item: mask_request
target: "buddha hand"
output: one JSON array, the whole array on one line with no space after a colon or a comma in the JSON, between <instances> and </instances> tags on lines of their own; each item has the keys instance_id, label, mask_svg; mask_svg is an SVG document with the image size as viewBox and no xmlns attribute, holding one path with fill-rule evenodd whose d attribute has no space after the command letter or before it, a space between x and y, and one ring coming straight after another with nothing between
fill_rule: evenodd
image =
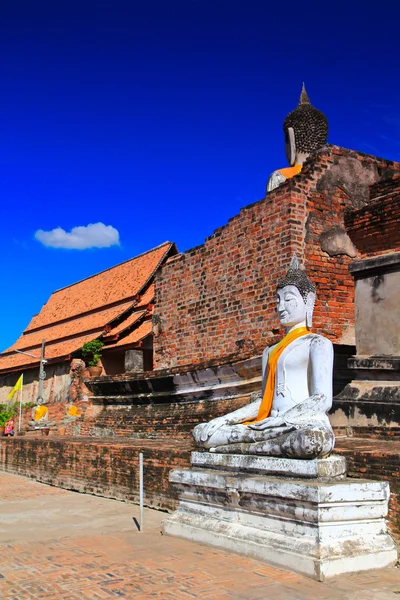
<instances>
[{"instance_id":1,"label":"buddha hand","mask_svg":"<svg viewBox=\"0 0 400 600\"><path fill-rule=\"evenodd\" d=\"M268 428L276 427L280 427L285 424L285 422L281 415L280 417L278 414L278 416L270 417L264 419L254 424L248 425L251 429L258 430L264 430Z\"/></svg>"},{"instance_id":2,"label":"buddha hand","mask_svg":"<svg viewBox=\"0 0 400 600\"><path fill-rule=\"evenodd\" d=\"M203 442L207 441L211 436L213 434L223 425L228 424L226 419L223 415L222 417L218 417L214 419L205 425L202 429L200 439Z\"/></svg>"}]
</instances>

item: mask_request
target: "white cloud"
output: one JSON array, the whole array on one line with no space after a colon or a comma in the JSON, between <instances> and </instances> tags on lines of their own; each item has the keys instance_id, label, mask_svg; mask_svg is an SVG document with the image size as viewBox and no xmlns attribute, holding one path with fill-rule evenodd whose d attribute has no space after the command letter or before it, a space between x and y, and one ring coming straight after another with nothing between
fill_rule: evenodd
<instances>
[{"instance_id":1,"label":"white cloud","mask_svg":"<svg viewBox=\"0 0 400 600\"><path fill-rule=\"evenodd\" d=\"M40 229L35 232L35 239L47 247L67 249L73 249L104 248L119 244L119 231L110 225L107 226L100 222L94 224L90 224L86 226L79 226L72 228L69 233L60 227L54 229L50 231L44 231Z\"/></svg>"}]
</instances>

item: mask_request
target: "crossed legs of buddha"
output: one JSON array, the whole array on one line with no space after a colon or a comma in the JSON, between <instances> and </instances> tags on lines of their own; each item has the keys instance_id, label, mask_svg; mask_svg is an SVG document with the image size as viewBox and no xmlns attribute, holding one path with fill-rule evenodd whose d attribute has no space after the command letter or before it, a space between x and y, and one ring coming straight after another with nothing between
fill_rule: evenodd
<instances>
[{"instance_id":1,"label":"crossed legs of buddha","mask_svg":"<svg viewBox=\"0 0 400 600\"><path fill-rule=\"evenodd\" d=\"M320 423L313 425L307 425L298 429L293 426L282 426L258 431L244 425L224 425L214 432L207 441L201 441L202 428L207 424L201 424L195 427L193 434L197 444L202 447L218 453L247 454L304 459L320 458L328 455L332 452L334 445L334 435L330 427Z\"/></svg>"}]
</instances>

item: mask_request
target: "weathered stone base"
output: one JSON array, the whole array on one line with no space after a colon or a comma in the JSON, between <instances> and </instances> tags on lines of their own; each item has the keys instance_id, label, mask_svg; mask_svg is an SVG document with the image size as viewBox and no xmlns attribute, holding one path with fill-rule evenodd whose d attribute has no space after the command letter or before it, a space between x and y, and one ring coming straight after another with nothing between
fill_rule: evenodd
<instances>
[{"instance_id":1,"label":"weathered stone base","mask_svg":"<svg viewBox=\"0 0 400 600\"><path fill-rule=\"evenodd\" d=\"M170 472L170 480L180 492L180 503L177 511L165 520L163 527L165 533L208 544L249 556L307 575L321 581L342 573L384 567L394 564L397 559L396 546L388 533L385 520L390 489L386 482L342 479L341 468L336 476L329 480L317 478L281 477L262 474L263 468L257 473L242 473L231 471L233 456L213 455L213 460L218 462L219 468L199 467L199 453L194 453L193 458L197 465L192 468ZM225 458L230 461L225 470L222 466ZM291 470L294 475L299 467L295 465ZM271 464L266 468L271 472ZM240 462L242 456L235 459ZM282 459L266 459L272 461Z\"/></svg>"},{"instance_id":2,"label":"weathered stone base","mask_svg":"<svg viewBox=\"0 0 400 600\"><path fill-rule=\"evenodd\" d=\"M332 455L324 459L303 460L262 456L223 454L204 452L191 452L191 462L192 466L213 469L231 470L237 473L254 473L266 475L276 475L286 477L316 478L321 479L343 478L346 474L346 460L343 456Z\"/></svg>"}]
</instances>

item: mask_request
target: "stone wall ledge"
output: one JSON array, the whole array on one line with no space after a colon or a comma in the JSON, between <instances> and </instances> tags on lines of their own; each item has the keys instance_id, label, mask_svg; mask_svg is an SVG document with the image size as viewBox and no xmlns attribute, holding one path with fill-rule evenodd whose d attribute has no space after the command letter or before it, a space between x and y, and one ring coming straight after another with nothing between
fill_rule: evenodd
<instances>
[{"instance_id":1,"label":"stone wall ledge","mask_svg":"<svg viewBox=\"0 0 400 600\"><path fill-rule=\"evenodd\" d=\"M131 393L116 395L97 395L91 397L93 404L121 405L132 404L172 403L190 402L206 400L217 400L231 398L236 398L251 394L253 392L261 389L261 377L257 377L249 381L235 382L235 384L227 383L204 385L191 388L160 392Z\"/></svg>"},{"instance_id":2,"label":"stone wall ledge","mask_svg":"<svg viewBox=\"0 0 400 600\"><path fill-rule=\"evenodd\" d=\"M190 452L194 447L194 442L190 439L180 439L162 437L146 438L134 438L120 437L100 438L91 436L79 437L60 435L51 435L48 437L39 437L21 436L17 435L16 437L4 437L0 438L0 451L6 450L9 447L24 445L31 447L46 448L50 449L60 446L73 445L79 447L93 446L100 447L134 447L140 450L155 450L160 449L160 451L171 450L183 450Z\"/></svg>"},{"instance_id":3,"label":"stone wall ledge","mask_svg":"<svg viewBox=\"0 0 400 600\"><path fill-rule=\"evenodd\" d=\"M285 477L301 477L315 479L322 479L343 478L346 473L346 465L344 457L332 455L322 459L304 460L279 457L258 456L235 454L231 455L196 451L198 452L192 452L191 461L193 467L229 471L233 471L237 473L256 473L260 475L271 475Z\"/></svg>"},{"instance_id":4,"label":"stone wall ledge","mask_svg":"<svg viewBox=\"0 0 400 600\"><path fill-rule=\"evenodd\" d=\"M378 355L358 355L348 358L348 368L353 370L378 371L400 372L400 356ZM367 378L371 380L371 377Z\"/></svg>"},{"instance_id":5,"label":"stone wall ledge","mask_svg":"<svg viewBox=\"0 0 400 600\"><path fill-rule=\"evenodd\" d=\"M93 394L92 401L96 404L120 404L133 403L137 404L194 401L210 399L233 398L249 394L261 388L261 355L250 359L233 363L181 372L173 374L159 376L155 373L150 376L144 376L140 377L136 374L126 374L119 376L108 376L87 380L87 385Z\"/></svg>"},{"instance_id":6,"label":"stone wall ledge","mask_svg":"<svg viewBox=\"0 0 400 600\"><path fill-rule=\"evenodd\" d=\"M244 359L236 359L227 357L223 362L217 359L192 363L186 365L166 368L159 368L152 371L140 372L129 372L116 375L102 375L99 377L91 377L84 380L91 385L104 382L123 381L137 381L168 380L172 377L185 377L193 372L197 372L206 371L211 368L217 372L232 367L239 372L247 372L249 368L253 368L258 369L261 362L261 354Z\"/></svg>"},{"instance_id":7,"label":"stone wall ledge","mask_svg":"<svg viewBox=\"0 0 400 600\"><path fill-rule=\"evenodd\" d=\"M349 269L350 273L357 278L363 278L370 277L375 274L381 274L400 270L400 252L397 252L361 260L356 260L349 264Z\"/></svg>"}]
</instances>

